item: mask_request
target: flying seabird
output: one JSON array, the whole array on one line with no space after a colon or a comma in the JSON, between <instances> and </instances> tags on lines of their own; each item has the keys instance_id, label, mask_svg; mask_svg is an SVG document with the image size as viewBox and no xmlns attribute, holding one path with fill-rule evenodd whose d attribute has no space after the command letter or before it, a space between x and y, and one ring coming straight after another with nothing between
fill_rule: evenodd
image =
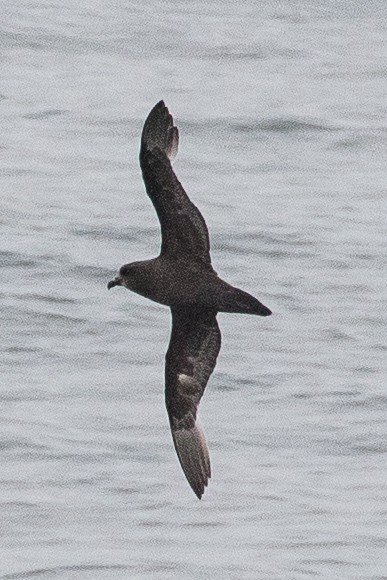
<instances>
[{"instance_id":1,"label":"flying seabird","mask_svg":"<svg viewBox=\"0 0 387 580\"><path fill-rule=\"evenodd\" d=\"M117 277L108 283L108 289L117 286L122 286L156 302L170 307L172 316L172 332L166 357L165 374L165 399L174 445L183 471L193 491L200 500L211 476L209 452L204 434L197 420L197 409L210 376L214 369L221 344L221 336L216 317L218 312L241 313L268 316L272 312L254 297L222 280L213 269L211 262L209 236L205 221L199 210L190 200L174 172L171 163L178 150L179 133L164 102L160 101L150 112L145 122L141 137L140 164L147 193L155 208L160 222L162 238L160 255L153 259L131 263L122 266Z\"/></svg>"}]
</instances>

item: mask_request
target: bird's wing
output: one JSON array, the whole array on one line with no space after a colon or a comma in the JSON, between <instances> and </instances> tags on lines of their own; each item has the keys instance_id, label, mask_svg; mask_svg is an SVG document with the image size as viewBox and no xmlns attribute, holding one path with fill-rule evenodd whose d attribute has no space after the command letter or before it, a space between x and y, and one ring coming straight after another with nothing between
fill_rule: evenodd
<instances>
[{"instance_id":1,"label":"bird's wing","mask_svg":"<svg viewBox=\"0 0 387 580\"><path fill-rule=\"evenodd\" d=\"M198 406L210 376L214 369L221 344L221 336L216 317L216 312L212 311L181 307L177 308L172 307L172 330L170 342L166 357L166 404L170 422L174 444L182 469L192 489L200 500L211 474L209 452L204 434L199 425L196 418Z\"/></svg>"},{"instance_id":2,"label":"bird's wing","mask_svg":"<svg viewBox=\"0 0 387 580\"><path fill-rule=\"evenodd\" d=\"M190 200L176 176L172 168L171 161L177 153L179 137L178 129L173 124L173 119L163 101L160 101L150 112L145 122L141 138L140 163L147 192L156 210L161 226L162 239L161 254L181 257L185 255L194 258L211 267L209 236L205 221L199 210Z\"/></svg>"}]
</instances>

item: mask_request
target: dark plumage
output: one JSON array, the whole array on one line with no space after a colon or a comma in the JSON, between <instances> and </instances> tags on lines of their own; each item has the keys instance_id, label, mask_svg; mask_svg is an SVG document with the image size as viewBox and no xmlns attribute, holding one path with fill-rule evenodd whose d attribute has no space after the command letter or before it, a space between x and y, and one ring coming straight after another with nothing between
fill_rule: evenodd
<instances>
[{"instance_id":1,"label":"dark plumage","mask_svg":"<svg viewBox=\"0 0 387 580\"><path fill-rule=\"evenodd\" d=\"M170 307L172 315L172 332L166 357L165 378L165 398L175 448L182 468L190 485L197 496L201 497L211 475L210 461L206 440L197 420L197 409L210 376L215 366L221 343L221 336L216 317L218 312L242 313L266 316L272 312L251 295L230 285L218 277L211 264L209 237L205 220L197 208L189 199L172 168L171 161L177 152L179 137L178 130L164 102L160 101L152 110L145 122L141 138L140 163L147 192L156 210L161 226L162 239L160 255L155 259L123 265L116 279L108 283L108 289L120 285L152 300Z\"/></svg>"}]
</instances>

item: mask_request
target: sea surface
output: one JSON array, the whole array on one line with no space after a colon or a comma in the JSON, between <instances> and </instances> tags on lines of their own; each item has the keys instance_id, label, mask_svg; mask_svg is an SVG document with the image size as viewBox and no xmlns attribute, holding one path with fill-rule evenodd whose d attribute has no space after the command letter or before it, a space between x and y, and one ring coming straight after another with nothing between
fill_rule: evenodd
<instances>
[{"instance_id":1,"label":"sea surface","mask_svg":"<svg viewBox=\"0 0 387 580\"><path fill-rule=\"evenodd\" d=\"M111 580L381 580L387 578L387 204L387 4L382 1L287 0L114 2L67 0L18 1L1 3L0 38L1 71L0 294L1 355L0 398L0 579ZM106 286L122 264L158 255L160 240L159 224L143 186L138 161L140 131L150 108L163 97L181 131L180 151L174 169L208 222L214 267L223 278L253 294L274 311L270 318L219 314L223 346L199 411L211 451L213 477L202 501L197 500L186 482L174 452L164 404L164 357L170 334L169 310L118 287L108 293Z\"/></svg>"}]
</instances>

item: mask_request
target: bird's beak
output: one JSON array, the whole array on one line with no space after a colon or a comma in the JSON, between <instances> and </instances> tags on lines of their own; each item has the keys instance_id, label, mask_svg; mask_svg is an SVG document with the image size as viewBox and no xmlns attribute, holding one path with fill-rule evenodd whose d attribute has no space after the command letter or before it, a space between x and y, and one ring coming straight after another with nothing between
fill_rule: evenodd
<instances>
[{"instance_id":1,"label":"bird's beak","mask_svg":"<svg viewBox=\"0 0 387 580\"><path fill-rule=\"evenodd\" d=\"M122 285L122 281L121 277L117 276L114 280L109 281L108 285L107 286L108 290L109 290L114 287L120 285Z\"/></svg>"}]
</instances>

